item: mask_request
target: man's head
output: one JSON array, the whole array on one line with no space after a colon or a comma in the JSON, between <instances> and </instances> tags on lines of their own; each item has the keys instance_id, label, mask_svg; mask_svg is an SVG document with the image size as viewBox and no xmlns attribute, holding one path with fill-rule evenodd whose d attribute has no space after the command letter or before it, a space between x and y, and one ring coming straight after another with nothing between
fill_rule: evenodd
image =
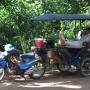
<instances>
[{"instance_id":1,"label":"man's head","mask_svg":"<svg viewBox=\"0 0 90 90\"><path fill-rule=\"evenodd\" d=\"M85 29L87 33L90 33L90 27L88 27Z\"/></svg>"}]
</instances>

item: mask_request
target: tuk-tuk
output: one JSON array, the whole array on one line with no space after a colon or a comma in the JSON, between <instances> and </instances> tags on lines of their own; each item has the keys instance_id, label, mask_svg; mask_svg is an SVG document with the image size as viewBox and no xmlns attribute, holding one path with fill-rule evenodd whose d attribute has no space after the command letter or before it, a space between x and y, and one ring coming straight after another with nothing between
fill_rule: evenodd
<instances>
[{"instance_id":1,"label":"tuk-tuk","mask_svg":"<svg viewBox=\"0 0 90 90\"><path fill-rule=\"evenodd\" d=\"M37 39L36 41L37 41L36 45L37 49L38 52L37 52L40 57L45 61L48 58L52 60L53 58L54 63L61 72L65 72L70 70L73 67L77 68L75 69L79 71L82 76L90 76L90 46L89 48L86 42L82 43L80 42L78 45L78 41L73 41L69 42L71 43L71 46L67 47L69 46L64 45L64 44L57 47L47 47L46 45L47 41L46 43L45 41L41 39ZM81 21L84 20L90 20L90 14L61 14L49 13L47 14L46 14L39 16L33 18L33 20L40 21L57 20L80 20L80 25L81 23Z\"/></svg>"}]
</instances>

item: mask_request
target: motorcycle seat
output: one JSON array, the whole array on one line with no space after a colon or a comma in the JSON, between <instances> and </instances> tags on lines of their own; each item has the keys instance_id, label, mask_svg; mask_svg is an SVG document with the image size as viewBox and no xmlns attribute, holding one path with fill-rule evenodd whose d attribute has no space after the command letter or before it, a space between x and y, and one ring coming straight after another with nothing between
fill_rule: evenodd
<instances>
[{"instance_id":1,"label":"motorcycle seat","mask_svg":"<svg viewBox=\"0 0 90 90\"><path fill-rule=\"evenodd\" d=\"M31 59L35 59L35 57L34 53L30 52L30 53L23 54L21 57L21 58L26 59L26 58Z\"/></svg>"}]
</instances>

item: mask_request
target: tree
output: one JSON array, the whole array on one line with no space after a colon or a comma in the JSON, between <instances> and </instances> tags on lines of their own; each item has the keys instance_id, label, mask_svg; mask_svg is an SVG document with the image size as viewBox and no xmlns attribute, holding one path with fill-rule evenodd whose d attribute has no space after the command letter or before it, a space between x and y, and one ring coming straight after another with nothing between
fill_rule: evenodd
<instances>
[{"instance_id":1,"label":"tree","mask_svg":"<svg viewBox=\"0 0 90 90\"><path fill-rule=\"evenodd\" d=\"M36 22L31 20L32 17L40 15L44 13L50 12L57 13L90 13L90 9L87 7L89 7L89 3L88 1L76 0L0 0L0 46L7 43L13 43L17 45L19 49L20 49L24 52L30 51L30 46L33 45L34 39L36 37L43 37L43 38L48 36L52 36L52 38L56 40L59 37L54 36L54 32L56 36L61 28L60 24L64 24L63 23L66 25L63 25L62 29L65 29L65 35L68 35L66 34L69 28L72 32L74 28L74 26L70 25L75 22L73 20L72 22L66 21L58 21L40 22ZM72 33L67 37L73 38L75 37L72 37L74 33ZM75 25L78 27L79 24Z\"/></svg>"}]
</instances>

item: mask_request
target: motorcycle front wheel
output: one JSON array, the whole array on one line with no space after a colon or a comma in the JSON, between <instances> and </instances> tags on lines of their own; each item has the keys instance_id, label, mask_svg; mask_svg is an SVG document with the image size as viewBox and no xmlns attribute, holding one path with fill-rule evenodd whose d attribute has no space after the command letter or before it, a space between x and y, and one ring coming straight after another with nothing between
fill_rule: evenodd
<instances>
[{"instance_id":1,"label":"motorcycle front wheel","mask_svg":"<svg viewBox=\"0 0 90 90\"><path fill-rule=\"evenodd\" d=\"M44 74L46 70L46 67L43 61L40 60L35 62L34 63L32 67L32 71L30 75L28 76L31 77L33 79L41 79L39 78L43 77Z\"/></svg>"},{"instance_id":2,"label":"motorcycle front wheel","mask_svg":"<svg viewBox=\"0 0 90 90\"><path fill-rule=\"evenodd\" d=\"M0 82L2 80L5 74L4 68L0 68Z\"/></svg>"}]
</instances>

